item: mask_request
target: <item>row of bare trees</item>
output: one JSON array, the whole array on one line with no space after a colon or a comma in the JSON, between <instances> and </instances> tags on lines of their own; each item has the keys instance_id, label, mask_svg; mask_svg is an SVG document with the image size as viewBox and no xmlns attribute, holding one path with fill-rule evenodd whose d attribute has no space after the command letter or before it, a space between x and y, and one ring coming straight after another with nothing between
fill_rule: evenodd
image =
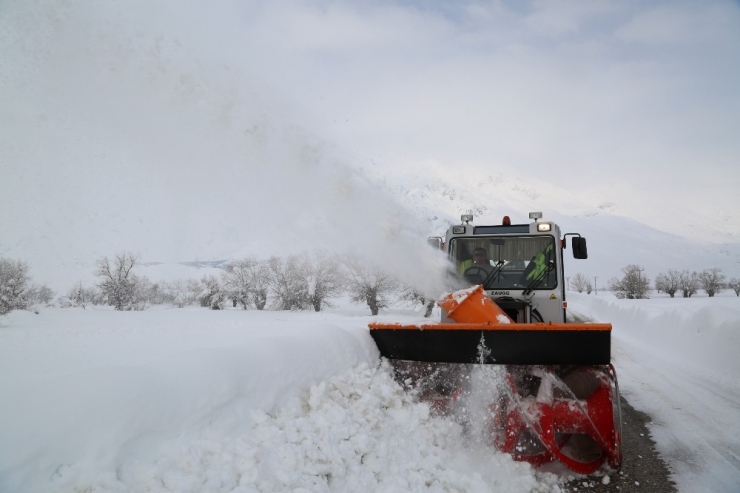
<instances>
[{"instance_id":1,"label":"row of bare trees","mask_svg":"<svg viewBox=\"0 0 740 493\"><path fill-rule=\"evenodd\" d=\"M698 292L699 289L703 289L709 297L713 297L717 293L725 289L730 289L734 290L737 296L740 296L740 279L733 278L725 282L726 277L719 268L712 268L700 272L679 271L672 269L658 275L655 280L655 288L660 292L664 292L668 294L673 298L678 291L682 292L682 297L687 298Z\"/></svg>"},{"instance_id":2,"label":"row of bare trees","mask_svg":"<svg viewBox=\"0 0 740 493\"><path fill-rule=\"evenodd\" d=\"M676 293L681 292L684 298L688 298L695 294L701 289L705 291L710 298L724 289L733 289L736 295L740 297L740 279L733 278L726 282L726 277L719 268L710 268L700 272L684 270L680 271L671 269L656 276L654 286L656 291L667 293L670 297L674 297ZM650 280L640 265L630 264L622 269L623 274L622 278L612 278L608 283L608 287L619 298L636 299L649 298L650 286ZM570 282L570 287L579 292L586 291L589 295L594 287L584 275L577 273Z\"/></svg>"},{"instance_id":3,"label":"row of bare trees","mask_svg":"<svg viewBox=\"0 0 740 493\"><path fill-rule=\"evenodd\" d=\"M105 257L98 260L95 273L98 279L97 286L87 287L78 282L60 301L60 305L85 307L91 304L108 304L119 310L141 310L152 304L170 304L180 307L197 304L213 309L221 309L229 303L234 307L282 310L320 310L333 306L332 301L339 296L348 295L352 301L367 305L373 315L396 300L426 307L426 316L430 315L435 303L413 288L404 285L389 273L356 257L349 255L340 256L324 251L315 251L298 255L292 255L285 258L274 256L266 260L250 257L230 262L220 276L207 275L198 280L193 279L154 283L145 277L134 275L133 270L139 262L138 257L130 253L120 253L110 259Z\"/></svg>"},{"instance_id":4,"label":"row of bare trees","mask_svg":"<svg viewBox=\"0 0 740 493\"><path fill-rule=\"evenodd\" d=\"M343 295L348 295L352 301L367 305L373 315L377 315L380 309L388 307L393 301L400 300L412 305L418 304L426 306L428 317L433 305L418 291L401 283L390 273L353 255L337 255L322 250L300 255L294 255L284 258L272 256L264 262L252 257L230 263L221 277L221 290L219 295L214 282L214 300L230 300L235 307L238 302L245 310L249 305L261 310L268 306L277 310L301 310L312 309L317 312L332 305L332 300ZM211 308L219 308L218 304L211 304Z\"/></svg>"}]
</instances>

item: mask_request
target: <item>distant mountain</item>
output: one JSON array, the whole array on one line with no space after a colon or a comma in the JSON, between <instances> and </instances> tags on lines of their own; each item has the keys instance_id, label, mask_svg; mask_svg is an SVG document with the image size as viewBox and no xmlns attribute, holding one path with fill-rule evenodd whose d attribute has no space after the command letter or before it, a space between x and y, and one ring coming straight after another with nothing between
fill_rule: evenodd
<instances>
[{"instance_id":1,"label":"distant mountain","mask_svg":"<svg viewBox=\"0 0 740 493\"><path fill-rule=\"evenodd\" d=\"M122 251L138 252L145 263L138 270L155 281L219 274L228 260L253 255L263 258L319 248L342 251L349 247L393 265L396 273L404 261L399 251L427 236L442 236L450 224L460 222L460 214L473 214L477 224L499 224L505 214L515 223L527 223L529 211L542 211L545 220L556 221L565 232L577 232L587 238L590 259L578 262L566 254L567 276L580 272L604 285L628 264L640 264L651 279L668 269L701 270L719 266L728 277L740 277L740 242L733 240L718 242L723 236L721 225L710 222L693 227L679 218L665 218L666 230L626 216L626 208L621 204L570 194L541 180L517 178L516 174L499 171L481 175L461 174L448 167L420 164L392 169L376 167L333 173L300 173L288 189L258 183L246 189L249 193L229 195L227 211L221 201L192 200L171 213L173 202L129 202L129 214L114 214L122 205L114 200L102 201L96 209L75 216L63 207L48 207L41 203L28 202L23 214L7 215L6 233L0 239L0 255L28 261L34 282L44 283L61 292L76 282L94 283L95 260ZM400 238L399 232L408 233L402 243L390 243L383 252L374 247L382 238ZM205 182L211 196L222 196L221 183ZM686 232L681 236L664 230Z\"/></svg>"}]
</instances>

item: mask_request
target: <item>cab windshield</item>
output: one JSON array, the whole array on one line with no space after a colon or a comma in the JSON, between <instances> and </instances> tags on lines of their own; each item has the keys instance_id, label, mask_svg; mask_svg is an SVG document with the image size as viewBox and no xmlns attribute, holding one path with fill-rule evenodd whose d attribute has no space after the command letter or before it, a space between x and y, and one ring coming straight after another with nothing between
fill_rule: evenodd
<instances>
[{"instance_id":1,"label":"cab windshield","mask_svg":"<svg viewBox=\"0 0 740 493\"><path fill-rule=\"evenodd\" d=\"M553 289L557 284L557 272L555 268L555 245L553 236L531 236L523 236L455 238L450 240L449 254L458 274L472 284L484 284L485 289Z\"/></svg>"}]
</instances>

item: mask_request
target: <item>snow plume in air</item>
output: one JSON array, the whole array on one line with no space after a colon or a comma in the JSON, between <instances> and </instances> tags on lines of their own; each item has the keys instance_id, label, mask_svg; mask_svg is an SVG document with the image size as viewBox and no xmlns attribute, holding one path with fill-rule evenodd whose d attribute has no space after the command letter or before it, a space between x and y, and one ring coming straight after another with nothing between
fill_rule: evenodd
<instances>
[{"instance_id":1,"label":"snow plume in air","mask_svg":"<svg viewBox=\"0 0 740 493\"><path fill-rule=\"evenodd\" d=\"M22 253L39 277L66 266L74 280L100 257L124 250L139 252L143 261L169 262L233 258L251 254L266 257L321 248L339 252L351 251L376 261L401 278L438 294L442 289L427 273L440 263L424 243L426 232L417 227L419 222L346 165L350 158L317 134L299 99L273 82L280 79L281 63L272 66L267 47L260 46L260 25L249 22L259 5L228 2L215 5L101 1L90 5L46 0L38 2L6 1L0 21L0 48L4 62L0 86L0 111L3 115L0 150L4 178L0 190L9 204L24 206L23 218L11 207L0 208L0 221L6 226L0 249L11 256Z\"/></svg>"}]
</instances>

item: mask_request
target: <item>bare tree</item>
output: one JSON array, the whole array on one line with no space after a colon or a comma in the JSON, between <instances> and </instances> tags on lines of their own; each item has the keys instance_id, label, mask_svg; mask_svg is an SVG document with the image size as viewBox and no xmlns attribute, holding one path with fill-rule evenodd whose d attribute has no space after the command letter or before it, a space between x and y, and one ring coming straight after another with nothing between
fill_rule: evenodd
<instances>
[{"instance_id":1,"label":"bare tree","mask_svg":"<svg viewBox=\"0 0 740 493\"><path fill-rule=\"evenodd\" d=\"M251 295L252 304L259 310L263 310L267 303L268 294L270 287L270 270L268 264L264 263L259 263L254 272L254 276Z\"/></svg>"},{"instance_id":2,"label":"bare tree","mask_svg":"<svg viewBox=\"0 0 740 493\"><path fill-rule=\"evenodd\" d=\"M41 285L33 284L29 286L27 284L25 289L17 299L16 306L19 309L28 309L33 305L39 304L50 305L54 297L54 291L46 285Z\"/></svg>"},{"instance_id":3,"label":"bare tree","mask_svg":"<svg viewBox=\"0 0 740 493\"><path fill-rule=\"evenodd\" d=\"M147 301L153 305L161 305L167 303L171 303L171 299L168 291L165 282L162 281L158 282L150 283L148 288L145 293Z\"/></svg>"},{"instance_id":4,"label":"bare tree","mask_svg":"<svg viewBox=\"0 0 740 493\"><path fill-rule=\"evenodd\" d=\"M740 297L740 279L734 278L733 278L727 283L727 287L733 290L736 294L736 296Z\"/></svg>"},{"instance_id":5,"label":"bare tree","mask_svg":"<svg viewBox=\"0 0 740 493\"><path fill-rule=\"evenodd\" d=\"M689 298L698 291L700 286L700 282L699 275L695 272L689 273L686 269L680 273L680 281L679 288L682 292L683 298Z\"/></svg>"},{"instance_id":6,"label":"bare tree","mask_svg":"<svg viewBox=\"0 0 740 493\"><path fill-rule=\"evenodd\" d=\"M702 289L704 289L709 297L712 297L723 289L723 284L725 280L725 276L721 272L720 268L711 268L703 271L699 274L699 278Z\"/></svg>"},{"instance_id":7,"label":"bare tree","mask_svg":"<svg viewBox=\"0 0 740 493\"><path fill-rule=\"evenodd\" d=\"M134 276L132 277L133 283L133 288L131 296L129 309L136 310L145 310L149 304L152 303L152 298L156 297L154 285L146 276Z\"/></svg>"},{"instance_id":8,"label":"bare tree","mask_svg":"<svg viewBox=\"0 0 740 493\"><path fill-rule=\"evenodd\" d=\"M681 283L681 272L671 269L666 273L662 273L655 277L655 290L669 294L672 299L676 292L680 289Z\"/></svg>"},{"instance_id":9,"label":"bare tree","mask_svg":"<svg viewBox=\"0 0 740 493\"><path fill-rule=\"evenodd\" d=\"M589 289L590 282L586 276L580 273L576 273L573 277L570 283L571 288L575 290L581 294L584 290L588 290L590 294L590 287Z\"/></svg>"},{"instance_id":10,"label":"bare tree","mask_svg":"<svg viewBox=\"0 0 740 493\"><path fill-rule=\"evenodd\" d=\"M231 262L226 266L226 271L222 276L222 285L228 297L237 302L246 310L251 300L251 296L255 279L255 272L258 265L257 259L253 257L249 257L244 259Z\"/></svg>"},{"instance_id":11,"label":"bare tree","mask_svg":"<svg viewBox=\"0 0 740 493\"><path fill-rule=\"evenodd\" d=\"M179 308L196 304L203 289L199 281L194 279L189 279L185 280L181 279L170 282L165 282L161 288L164 293L165 302L170 303Z\"/></svg>"},{"instance_id":12,"label":"bare tree","mask_svg":"<svg viewBox=\"0 0 740 493\"><path fill-rule=\"evenodd\" d=\"M609 282L610 289L615 292L615 294L618 298L637 299L649 298L648 294L650 286L650 281L648 277L643 274L644 269L640 266L634 264L630 264L622 269L624 275L622 279L612 278Z\"/></svg>"},{"instance_id":13,"label":"bare tree","mask_svg":"<svg viewBox=\"0 0 740 493\"><path fill-rule=\"evenodd\" d=\"M96 296L96 292L95 288L86 288L80 280L67 292L66 298L69 305L85 309L88 305L93 304Z\"/></svg>"},{"instance_id":14,"label":"bare tree","mask_svg":"<svg viewBox=\"0 0 740 493\"><path fill-rule=\"evenodd\" d=\"M135 309L140 310L146 308L147 298L147 292L150 288L151 284L148 279L134 275L132 271L139 262L138 256L129 252L117 253L111 262L106 256L98 260L95 274L101 278L98 286L106 302L118 311Z\"/></svg>"},{"instance_id":15,"label":"bare tree","mask_svg":"<svg viewBox=\"0 0 740 493\"><path fill-rule=\"evenodd\" d=\"M308 290L308 284L305 282L301 273L301 264L299 258L293 255L288 257L284 262L282 258L274 256L268 260L267 265L269 273L270 285L271 290L274 295L276 308L280 310L301 310L310 306Z\"/></svg>"},{"instance_id":16,"label":"bare tree","mask_svg":"<svg viewBox=\"0 0 740 493\"><path fill-rule=\"evenodd\" d=\"M36 288L37 294L37 300L38 302L46 305L50 305L54 298L56 293L49 287L45 285L41 285Z\"/></svg>"},{"instance_id":17,"label":"bare tree","mask_svg":"<svg viewBox=\"0 0 740 493\"><path fill-rule=\"evenodd\" d=\"M341 271L341 265L337 260L336 256L332 255L325 251L314 251L316 252L303 254L300 259L301 267L299 274L301 277L301 281L305 283L307 287L307 300L316 312L321 311L322 308L332 306L329 300L341 294L343 287L343 277Z\"/></svg>"},{"instance_id":18,"label":"bare tree","mask_svg":"<svg viewBox=\"0 0 740 493\"><path fill-rule=\"evenodd\" d=\"M202 289L198 297L200 301L201 306L209 308L213 310L218 310L223 309L223 305L226 299L226 296L218 279L214 276L210 275L206 275L199 281Z\"/></svg>"},{"instance_id":19,"label":"bare tree","mask_svg":"<svg viewBox=\"0 0 740 493\"><path fill-rule=\"evenodd\" d=\"M13 310L21 309L25 309L31 304L36 293L29 284L30 280L27 264L23 261L0 258L0 315L4 315Z\"/></svg>"},{"instance_id":20,"label":"bare tree","mask_svg":"<svg viewBox=\"0 0 740 493\"><path fill-rule=\"evenodd\" d=\"M424 306L425 310L424 318L430 317L436 304L436 300L431 299L420 291L409 285L405 285L400 288L399 299L414 308L418 305Z\"/></svg>"},{"instance_id":21,"label":"bare tree","mask_svg":"<svg viewBox=\"0 0 740 493\"><path fill-rule=\"evenodd\" d=\"M343 261L346 267L345 276L345 282L353 302L367 303L372 315L377 315L380 309L388 306L390 302L390 296L397 290L398 282L394 277L375 266L365 263L358 258L350 255L345 257Z\"/></svg>"}]
</instances>

